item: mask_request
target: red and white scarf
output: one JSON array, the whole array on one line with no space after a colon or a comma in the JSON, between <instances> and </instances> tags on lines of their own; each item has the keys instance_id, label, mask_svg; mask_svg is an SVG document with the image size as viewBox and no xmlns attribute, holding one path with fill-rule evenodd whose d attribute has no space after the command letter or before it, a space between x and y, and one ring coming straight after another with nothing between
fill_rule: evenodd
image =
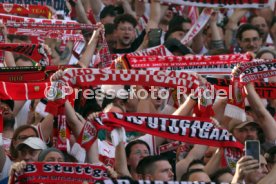
<instances>
[{"instance_id":1,"label":"red and white scarf","mask_svg":"<svg viewBox=\"0 0 276 184\"><path fill-rule=\"evenodd\" d=\"M12 14L16 14L22 16L27 16L31 14L34 15L42 16L46 18L51 19L52 15L52 13L48 6L35 5L17 4L11 4L3 3L5 4L0 3L0 13Z\"/></svg>"},{"instance_id":2,"label":"red and white scarf","mask_svg":"<svg viewBox=\"0 0 276 184\"><path fill-rule=\"evenodd\" d=\"M67 68L72 68L77 66L70 65L66 65L60 66L52 65L50 66L27 66L19 67L21 66L11 67L0 67L0 81L5 82L21 83L26 82L24 83L43 82L47 82L49 81L52 74L59 70L63 70Z\"/></svg>"},{"instance_id":3,"label":"red and white scarf","mask_svg":"<svg viewBox=\"0 0 276 184\"><path fill-rule=\"evenodd\" d=\"M33 18L17 16L4 14L0 14L0 19L2 19L4 24L8 24L8 34L22 35L39 37L66 40L74 40L72 41L80 40L84 40L83 36L74 30L70 30L62 29L62 26L64 27L68 27L69 28L73 26L69 24L79 24L75 21L49 19ZM21 26L25 25L24 28L18 28L10 27L15 23L19 23L14 25L17 26ZM45 24L43 28L40 29L38 25ZM51 26L57 28L61 27L59 30L55 29L51 29ZM45 25L49 24L49 25L48 29ZM57 26L58 24L63 25L61 26ZM80 26L76 26L77 28L82 27ZM34 25L30 24L32 23L36 23ZM27 22L27 25L23 24Z\"/></svg>"},{"instance_id":4,"label":"red and white scarf","mask_svg":"<svg viewBox=\"0 0 276 184\"><path fill-rule=\"evenodd\" d=\"M181 86L185 87L189 90L194 89L198 86L198 82L196 77L194 74L190 73L171 71L155 71L133 70L122 70L100 69L79 69L75 68L65 70L63 78L60 80L66 83L69 82L69 84L80 87L88 87L96 85L109 84L114 84L112 85L121 84L128 84L130 85L134 83L138 85L142 85L146 86L151 85L169 87L174 87ZM0 99L10 99L19 100L34 99L45 98L45 89L50 87L50 83L48 82L17 83L5 82L0 82Z\"/></svg>"},{"instance_id":5,"label":"red and white scarf","mask_svg":"<svg viewBox=\"0 0 276 184\"><path fill-rule=\"evenodd\" d=\"M197 77L192 73L173 71L163 71L141 70L123 70L101 69L93 69L89 68L85 69L75 68L65 69L63 76L60 80L71 85L80 87L87 87L92 85L111 84L119 84L117 85L125 84L130 85L134 84L145 86L151 85L154 86L175 87L180 86L185 87L189 90L197 87L198 85Z\"/></svg>"},{"instance_id":6,"label":"red and white scarf","mask_svg":"<svg viewBox=\"0 0 276 184\"><path fill-rule=\"evenodd\" d=\"M117 54L115 56L113 53L112 58L114 60L110 67L112 69L129 69L131 68L129 63L127 59L126 60L126 55L130 56L152 56L156 55L161 56L171 56L173 55L164 45L160 45L155 47L150 48L135 52L127 54L121 55Z\"/></svg>"},{"instance_id":7,"label":"red and white scarf","mask_svg":"<svg viewBox=\"0 0 276 184\"><path fill-rule=\"evenodd\" d=\"M214 125L210 119L206 118L200 118L188 117L169 115L152 114L134 113L123 114L119 113L105 113L100 116L100 118L96 118L95 122L91 122L99 129L107 129L109 130L116 127L125 127L127 131L137 131L165 138L189 143L196 144L200 144L213 146L220 147L230 147L243 148L243 145L236 141L236 140L226 129L218 128Z\"/></svg>"},{"instance_id":8,"label":"red and white scarf","mask_svg":"<svg viewBox=\"0 0 276 184\"><path fill-rule=\"evenodd\" d=\"M53 30L93 30L97 29L97 26L95 25L86 24L74 23L61 23L57 21L52 22L51 20L49 21L45 21L45 20L42 22L6 22L5 25L6 27L30 29L34 29Z\"/></svg>"},{"instance_id":9,"label":"red and white scarf","mask_svg":"<svg viewBox=\"0 0 276 184\"><path fill-rule=\"evenodd\" d=\"M108 175L107 170L104 166L95 165L91 164L71 163L59 162L60 163L48 162L27 162L26 168L22 174L13 179L19 184L50 183L78 183L80 184L86 181L89 183L94 183L98 180L108 179Z\"/></svg>"},{"instance_id":10,"label":"red and white scarf","mask_svg":"<svg viewBox=\"0 0 276 184\"><path fill-rule=\"evenodd\" d=\"M265 78L276 76L276 62L272 60L253 60L252 62L242 63L240 65L237 71L233 75L232 79L232 83L233 99L228 99L228 103L225 109L225 115L226 115L233 118L239 119L243 121L247 118L246 117L244 109L245 105L244 103L245 93L243 87L245 84L251 82Z\"/></svg>"},{"instance_id":11,"label":"red and white scarf","mask_svg":"<svg viewBox=\"0 0 276 184\"><path fill-rule=\"evenodd\" d=\"M126 57L130 64L131 68L146 68L159 67L163 68L168 67L179 67L200 66L225 65L235 64L238 63L251 61L251 56L248 54L230 54L226 55L204 56L200 55L180 56L155 56L157 55L149 56L138 56L128 55L127 53Z\"/></svg>"},{"instance_id":12,"label":"red and white scarf","mask_svg":"<svg viewBox=\"0 0 276 184\"><path fill-rule=\"evenodd\" d=\"M255 81L254 83L255 89L258 94L261 98L272 99L276 99L276 83L274 82L269 82ZM211 83L212 84L214 84L216 89L222 89L226 91L229 96L229 87L231 83L231 81L226 79L216 78L207 77L207 81Z\"/></svg>"},{"instance_id":13,"label":"red and white scarf","mask_svg":"<svg viewBox=\"0 0 276 184\"><path fill-rule=\"evenodd\" d=\"M8 3L19 4L23 4L27 7L32 4L32 5L36 5L45 6L45 5L53 7L56 11L57 14L63 14L65 13L66 5L66 0L46 0L48 1L42 0L34 0L36 1L30 0L1 0L0 2L3 3Z\"/></svg>"},{"instance_id":14,"label":"red and white scarf","mask_svg":"<svg viewBox=\"0 0 276 184\"><path fill-rule=\"evenodd\" d=\"M199 0L195 1L179 0L161 0L161 4L180 5L198 6L202 7L206 7L219 8L217 7L226 8L261 8L268 7L269 5L269 0L245 0L241 1L233 0L228 0L223 2L219 1L209 0ZM149 0L140 0L146 2Z\"/></svg>"},{"instance_id":15,"label":"red and white scarf","mask_svg":"<svg viewBox=\"0 0 276 184\"><path fill-rule=\"evenodd\" d=\"M18 22L18 23L22 22L33 23L52 24L78 24L78 22L72 20L68 20L52 19L34 18L19 16L4 14L0 13L0 19L4 20L3 21L3 23L13 23Z\"/></svg>"},{"instance_id":16,"label":"red and white scarf","mask_svg":"<svg viewBox=\"0 0 276 184\"><path fill-rule=\"evenodd\" d=\"M205 8L200 15L197 21L188 32L181 41L181 43L185 45L189 43L205 26L209 20L213 11L212 9Z\"/></svg>"},{"instance_id":17,"label":"red and white scarf","mask_svg":"<svg viewBox=\"0 0 276 184\"><path fill-rule=\"evenodd\" d=\"M18 53L24 55L29 58L43 66L49 65L50 63L49 57L47 55L43 45L39 44L27 44L9 43L0 43L0 50L13 52Z\"/></svg>"}]
</instances>

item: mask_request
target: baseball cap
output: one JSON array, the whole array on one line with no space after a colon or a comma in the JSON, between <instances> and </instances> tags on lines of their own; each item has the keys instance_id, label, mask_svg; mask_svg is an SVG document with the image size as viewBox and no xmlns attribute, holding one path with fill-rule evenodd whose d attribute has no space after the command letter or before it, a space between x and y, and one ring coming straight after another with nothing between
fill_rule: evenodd
<instances>
[{"instance_id":1,"label":"baseball cap","mask_svg":"<svg viewBox=\"0 0 276 184\"><path fill-rule=\"evenodd\" d=\"M23 142L19 144L16 148L18 150L27 145L28 146L33 149L38 150L48 149L47 148L47 147L44 141L43 142L40 138L36 137L30 137Z\"/></svg>"},{"instance_id":2,"label":"baseball cap","mask_svg":"<svg viewBox=\"0 0 276 184\"><path fill-rule=\"evenodd\" d=\"M229 123L229 128L230 132L233 132L234 129L240 129L248 125L259 126L258 123L255 122L253 118L254 117L252 117L248 115L246 115L246 119L245 121L241 121L236 119L232 119Z\"/></svg>"}]
</instances>

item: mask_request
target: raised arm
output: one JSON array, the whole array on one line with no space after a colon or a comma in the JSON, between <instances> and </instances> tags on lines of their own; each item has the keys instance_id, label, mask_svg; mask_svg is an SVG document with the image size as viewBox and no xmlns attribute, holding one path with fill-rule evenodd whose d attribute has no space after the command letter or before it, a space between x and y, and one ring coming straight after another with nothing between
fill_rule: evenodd
<instances>
[{"instance_id":1,"label":"raised arm","mask_svg":"<svg viewBox=\"0 0 276 184\"><path fill-rule=\"evenodd\" d=\"M75 3L75 8L78 21L78 22L87 24L91 24L91 23L88 18L86 14L86 12L84 8L83 4L81 0L77 0L76 5ZM98 0L94 0L96 1Z\"/></svg>"},{"instance_id":2,"label":"raised arm","mask_svg":"<svg viewBox=\"0 0 276 184\"><path fill-rule=\"evenodd\" d=\"M253 83L248 83L246 86L247 95L248 101L255 114L258 119L259 124L264 132L267 139L265 140L274 142L276 139L276 133L275 135L276 129L276 123L274 119L271 115L266 109L261 100L261 99L255 90Z\"/></svg>"},{"instance_id":3,"label":"raised arm","mask_svg":"<svg viewBox=\"0 0 276 184\"><path fill-rule=\"evenodd\" d=\"M4 61L6 66L9 67L14 67L16 66L14 57L12 53L12 52L7 51L3 51L4 53ZM7 37L7 30L6 26L2 23L0 23L0 29L3 35L3 38L5 43L9 43L9 41Z\"/></svg>"},{"instance_id":4,"label":"raised arm","mask_svg":"<svg viewBox=\"0 0 276 184\"><path fill-rule=\"evenodd\" d=\"M218 12L214 12L211 17L210 20L210 27L212 35L211 45L211 49L223 49L225 48L224 43L223 33L217 25L217 22Z\"/></svg>"},{"instance_id":5,"label":"raised arm","mask_svg":"<svg viewBox=\"0 0 276 184\"><path fill-rule=\"evenodd\" d=\"M229 17L229 20L225 28L225 44L227 49L230 49L233 44L233 40L235 40L236 32L238 28L238 23L241 18L246 14L248 10L246 9L235 9L234 13Z\"/></svg>"},{"instance_id":6,"label":"raised arm","mask_svg":"<svg viewBox=\"0 0 276 184\"><path fill-rule=\"evenodd\" d=\"M160 1L156 0L152 0L150 6L150 18L146 28L147 32L151 29L158 28L158 25L160 21L161 17L161 8Z\"/></svg>"},{"instance_id":7,"label":"raised arm","mask_svg":"<svg viewBox=\"0 0 276 184\"><path fill-rule=\"evenodd\" d=\"M99 21L100 13L102 9L104 6L104 5L101 0L90 0L90 5L97 21L98 23Z\"/></svg>"},{"instance_id":8,"label":"raised arm","mask_svg":"<svg viewBox=\"0 0 276 184\"><path fill-rule=\"evenodd\" d=\"M78 63L82 68L88 68L93 56L95 52L96 46L97 48L98 41L100 34L101 30L102 32L104 28L102 24L96 24L100 27L98 29L94 31L92 36L87 46Z\"/></svg>"},{"instance_id":9,"label":"raised arm","mask_svg":"<svg viewBox=\"0 0 276 184\"><path fill-rule=\"evenodd\" d=\"M181 160L177 163L176 164L176 178L179 182L183 174L185 174L187 171L188 165L194 160L201 159L204 155L206 151L208 148L208 146L200 145L194 145L194 146L190 152L188 154L186 158Z\"/></svg>"}]
</instances>

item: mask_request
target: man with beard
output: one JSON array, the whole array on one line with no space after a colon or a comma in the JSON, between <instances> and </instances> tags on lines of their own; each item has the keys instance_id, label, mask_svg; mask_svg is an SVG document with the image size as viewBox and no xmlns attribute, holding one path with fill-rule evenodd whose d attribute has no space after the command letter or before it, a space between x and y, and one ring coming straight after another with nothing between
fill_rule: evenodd
<instances>
[{"instance_id":1,"label":"man with beard","mask_svg":"<svg viewBox=\"0 0 276 184\"><path fill-rule=\"evenodd\" d=\"M235 119L233 119L229 124L233 127L230 127L230 130L238 141L242 143L243 143L247 140L258 140L258 129L260 129L259 125L256 123L252 117L247 115L247 117L245 121L241 122Z\"/></svg>"},{"instance_id":2,"label":"man with beard","mask_svg":"<svg viewBox=\"0 0 276 184\"><path fill-rule=\"evenodd\" d=\"M113 50L114 53L127 53L134 52L140 45L143 41L143 39L145 35L145 31L143 31L135 40L136 35L135 30L137 23L136 19L131 15L129 14L122 14L124 15L120 15L115 18L114 23L116 31L117 39L116 47Z\"/></svg>"}]
</instances>

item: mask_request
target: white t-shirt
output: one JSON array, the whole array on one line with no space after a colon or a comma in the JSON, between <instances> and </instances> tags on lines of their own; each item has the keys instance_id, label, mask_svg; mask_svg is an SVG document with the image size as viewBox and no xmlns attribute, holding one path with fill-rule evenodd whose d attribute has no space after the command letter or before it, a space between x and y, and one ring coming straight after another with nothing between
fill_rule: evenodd
<instances>
[{"instance_id":1,"label":"white t-shirt","mask_svg":"<svg viewBox=\"0 0 276 184\"><path fill-rule=\"evenodd\" d=\"M13 163L7 155L6 158L2 172L1 174L0 172L0 181L4 179L9 176L9 174L10 168Z\"/></svg>"},{"instance_id":2,"label":"white t-shirt","mask_svg":"<svg viewBox=\"0 0 276 184\"><path fill-rule=\"evenodd\" d=\"M102 163L108 166L114 167L115 159L115 148L112 144L107 142L106 140L102 141L98 139L98 144L99 158Z\"/></svg>"},{"instance_id":3,"label":"white t-shirt","mask_svg":"<svg viewBox=\"0 0 276 184\"><path fill-rule=\"evenodd\" d=\"M31 102L31 100L26 100L26 102L25 103L16 116L15 119L16 124L15 125L15 130L18 126L19 127L26 124L28 117L29 110Z\"/></svg>"}]
</instances>

